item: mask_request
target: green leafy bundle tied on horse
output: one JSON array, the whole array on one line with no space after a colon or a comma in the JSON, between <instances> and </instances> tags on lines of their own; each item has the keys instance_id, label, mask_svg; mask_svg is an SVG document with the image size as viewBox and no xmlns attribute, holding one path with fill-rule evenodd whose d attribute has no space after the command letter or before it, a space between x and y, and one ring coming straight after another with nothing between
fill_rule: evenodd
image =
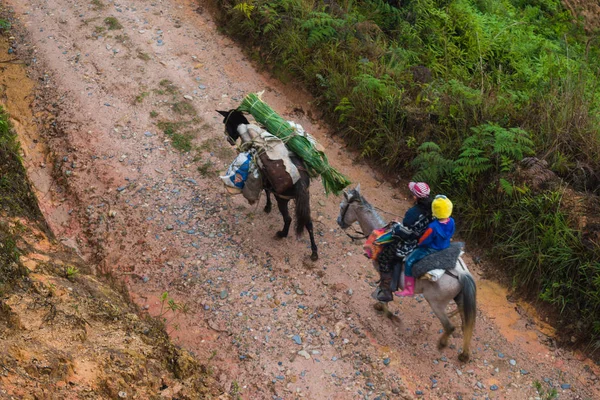
<instances>
[{"instance_id":1,"label":"green leafy bundle tied on horse","mask_svg":"<svg viewBox=\"0 0 600 400\"><path fill-rule=\"evenodd\" d=\"M351 183L348 178L330 166L327 158L324 152L319 150L311 143L307 137L297 134L295 129L264 102L260 98L260 94L252 93L246 96L237 110L249 113L272 134L283 140L290 150L292 151L303 160L311 176L321 175L323 185L327 194L331 193L338 194Z\"/></svg>"}]
</instances>

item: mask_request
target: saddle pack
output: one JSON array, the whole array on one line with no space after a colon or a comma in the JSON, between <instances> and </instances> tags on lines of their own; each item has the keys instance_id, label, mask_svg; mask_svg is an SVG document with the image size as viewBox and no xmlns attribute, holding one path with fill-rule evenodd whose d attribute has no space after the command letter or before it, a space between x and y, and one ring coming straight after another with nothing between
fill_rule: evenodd
<instances>
[{"instance_id":1,"label":"saddle pack","mask_svg":"<svg viewBox=\"0 0 600 400\"><path fill-rule=\"evenodd\" d=\"M392 225L391 222L385 226L379 229L374 230L368 237L363 247L364 255L368 258L372 260L377 261L383 250L393 243L395 240L391 229Z\"/></svg>"}]
</instances>

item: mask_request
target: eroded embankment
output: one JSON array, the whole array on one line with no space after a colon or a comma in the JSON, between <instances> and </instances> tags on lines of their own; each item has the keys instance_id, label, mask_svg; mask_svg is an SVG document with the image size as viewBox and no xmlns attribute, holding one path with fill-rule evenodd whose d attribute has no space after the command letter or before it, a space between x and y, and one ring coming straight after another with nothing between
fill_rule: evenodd
<instances>
[{"instance_id":1,"label":"eroded embankment","mask_svg":"<svg viewBox=\"0 0 600 400\"><path fill-rule=\"evenodd\" d=\"M51 160L40 137L31 111L34 83L28 78L22 61L7 51L11 39L0 35L0 81L2 105L11 115L10 124L15 128L10 130L6 113L1 115L0 165L2 169L0 223L0 340L0 398L79 398L96 399L174 397L191 399L216 397L223 394L211 377L208 369L188 352L172 345L160 320L140 316L122 283L108 276L99 279L75 251L64 246L52 236L39 210L19 157L27 161L38 195L45 196L56 186L42 167ZM14 131L18 132L22 148L18 148Z\"/></svg>"}]
</instances>

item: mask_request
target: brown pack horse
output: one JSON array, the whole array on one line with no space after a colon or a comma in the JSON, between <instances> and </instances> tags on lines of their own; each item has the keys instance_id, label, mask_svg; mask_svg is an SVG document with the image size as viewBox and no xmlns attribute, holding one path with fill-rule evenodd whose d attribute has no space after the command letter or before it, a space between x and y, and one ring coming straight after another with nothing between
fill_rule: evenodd
<instances>
[{"instance_id":1,"label":"brown pack horse","mask_svg":"<svg viewBox=\"0 0 600 400\"><path fill-rule=\"evenodd\" d=\"M288 204L291 199L295 199L296 232L297 236L301 236L305 228L308 231L311 244L311 260L316 261L318 258L318 250L315 242L310 207L310 196L309 191L310 177L302 161L297 156L291 156L292 161L298 168L300 175L300 179L295 183L293 187L281 193L277 193L273 188L268 179L264 178L266 174L262 174L267 203L264 210L268 214L271 210L272 206L270 194L274 195L280 212L283 216L284 226L282 230L276 233L278 238L284 238L288 236L290 226L292 219L288 210ZM223 123L225 124L228 142L232 145L235 145L236 141L240 136L237 129L239 125L250 123L241 112L234 110L228 111L216 111L224 117Z\"/></svg>"},{"instance_id":2,"label":"brown pack horse","mask_svg":"<svg viewBox=\"0 0 600 400\"><path fill-rule=\"evenodd\" d=\"M460 256L454 267L448 270L450 274L444 274L436 282L420 279L416 281L415 293L422 293L433 311L442 323L444 331L438 342L438 349L447 347L449 338L455 330L445 310L450 301L454 300L458 307L462 319L463 341L462 353L458 356L461 362L467 362L470 357L470 343L475 325L476 317L476 286L474 280ZM367 234L386 225L385 221L360 193L359 187L344 193L344 198L340 205L340 214L337 221L339 226L343 229L350 227L353 223L358 222L363 232ZM387 308L387 303L377 303L374 308L384 311L388 316L392 315ZM378 269L377 262L374 260L374 267Z\"/></svg>"}]
</instances>

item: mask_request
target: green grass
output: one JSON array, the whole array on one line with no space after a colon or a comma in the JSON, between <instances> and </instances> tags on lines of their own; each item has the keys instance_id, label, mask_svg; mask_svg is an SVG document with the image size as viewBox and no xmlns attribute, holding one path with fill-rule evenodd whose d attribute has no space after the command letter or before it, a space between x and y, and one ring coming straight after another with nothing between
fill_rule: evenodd
<instances>
[{"instance_id":1,"label":"green grass","mask_svg":"<svg viewBox=\"0 0 600 400\"><path fill-rule=\"evenodd\" d=\"M151 110L149 114L151 118L157 118L159 114L159 113L153 110L152 112Z\"/></svg>"},{"instance_id":2,"label":"green grass","mask_svg":"<svg viewBox=\"0 0 600 400\"><path fill-rule=\"evenodd\" d=\"M198 167L198 169L199 173L204 177L212 177L216 176L216 172L213 170L214 165L211 161L207 161Z\"/></svg>"},{"instance_id":3,"label":"green grass","mask_svg":"<svg viewBox=\"0 0 600 400\"><path fill-rule=\"evenodd\" d=\"M2 296L9 291L17 280L27 274L26 268L21 265L19 261L19 251L16 244L16 233L4 222L0 220L0 296Z\"/></svg>"},{"instance_id":4,"label":"green grass","mask_svg":"<svg viewBox=\"0 0 600 400\"><path fill-rule=\"evenodd\" d=\"M106 24L109 31L110 30L118 30L123 29L123 27L119 22L117 18L113 17L108 17L104 19L105 26Z\"/></svg>"},{"instance_id":5,"label":"green grass","mask_svg":"<svg viewBox=\"0 0 600 400\"><path fill-rule=\"evenodd\" d=\"M16 135L11 126L8 114L0 106L0 216L21 217L34 221L38 221L38 226L47 231L43 216L38 207L37 200L34 195L25 170L20 159L20 148ZM4 221L0 221L0 295L8 291L19 278L25 275L27 271L19 262L19 253L16 242L18 234L22 232L24 228L19 222L15 223L11 226Z\"/></svg>"},{"instance_id":6,"label":"green grass","mask_svg":"<svg viewBox=\"0 0 600 400\"><path fill-rule=\"evenodd\" d=\"M157 124L158 128L162 130L164 134L170 138L172 146L176 149L183 152L188 152L192 150L192 141L196 136L193 131L182 131L182 129L190 125L192 122L176 122L162 121Z\"/></svg>"},{"instance_id":7,"label":"green grass","mask_svg":"<svg viewBox=\"0 0 600 400\"><path fill-rule=\"evenodd\" d=\"M115 36L115 40L119 43L124 44L129 40L129 36L126 34L122 34L124 35L119 35Z\"/></svg>"},{"instance_id":8,"label":"green grass","mask_svg":"<svg viewBox=\"0 0 600 400\"><path fill-rule=\"evenodd\" d=\"M198 146L198 150L207 152L212 153L218 158L223 161L230 161L234 159L236 155L236 153L227 142L224 138L210 138L205 140Z\"/></svg>"},{"instance_id":9,"label":"green grass","mask_svg":"<svg viewBox=\"0 0 600 400\"><path fill-rule=\"evenodd\" d=\"M146 98L149 94L149 92L141 92L140 94L136 96L134 103L139 104L143 102L144 98Z\"/></svg>"},{"instance_id":10,"label":"green grass","mask_svg":"<svg viewBox=\"0 0 600 400\"><path fill-rule=\"evenodd\" d=\"M5 31L6 31L10 30L11 26L11 23L8 21L4 19L0 19L0 32Z\"/></svg>"},{"instance_id":11,"label":"green grass","mask_svg":"<svg viewBox=\"0 0 600 400\"><path fill-rule=\"evenodd\" d=\"M192 133L188 132L183 133L176 133L171 136L172 142L172 146L176 149L183 152L188 152L192 150L192 140L196 137Z\"/></svg>"},{"instance_id":12,"label":"green grass","mask_svg":"<svg viewBox=\"0 0 600 400\"><path fill-rule=\"evenodd\" d=\"M104 3L100 0L91 0L91 4L94 6L94 10L98 11L99 10L103 9L105 7Z\"/></svg>"},{"instance_id":13,"label":"green grass","mask_svg":"<svg viewBox=\"0 0 600 400\"><path fill-rule=\"evenodd\" d=\"M190 103L186 101L181 101L171 105L173 111L178 114L183 115L191 115L196 116L197 112L194 106Z\"/></svg>"},{"instance_id":14,"label":"green grass","mask_svg":"<svg viewBox=\"0 0 600 400\"><path fill-rule=\"evenodd\" d=\"M178 93L178 89L177 88L171 81L167 79L164 79L159 82L159 85L161 88L157 90L159 95L160 94L167 94L174 95Z\"/></svg>"},{"instance_id":15,"label":"green grass","mask_svg":"<svg viewBox=\"0 0 600 400\"><path fill-rule=\"evenodd\" d=\"M137 57L142 60L147 62L147 61L151 60L151 58L147 53L143 52L138 52Z\"/></svg>"},{"instance_id":16,"label":"green grass","mask_svg":"<svg viewBox=\"0 0 600 400\"><path fill-rule=\"evenodd\" d=\"M32 191L26 172L21 162L20 155L20 146L8 118L8 114L0 106L0 212L13 216L28 217L34 220L38 219L43 220L42 215L39 209L36 198Z\"/></svg>"},{"instance_id":17,"label":"green grass","mask_svg":"<svg viewBox=\"0 0 600 400\"><path fill-rule=\"evenodd\" d=\"M70 280L73 280L79 275L80 271L75 267L71 266L67 266L65 269L65 277Z\"/></svg>"}]
</instances>

